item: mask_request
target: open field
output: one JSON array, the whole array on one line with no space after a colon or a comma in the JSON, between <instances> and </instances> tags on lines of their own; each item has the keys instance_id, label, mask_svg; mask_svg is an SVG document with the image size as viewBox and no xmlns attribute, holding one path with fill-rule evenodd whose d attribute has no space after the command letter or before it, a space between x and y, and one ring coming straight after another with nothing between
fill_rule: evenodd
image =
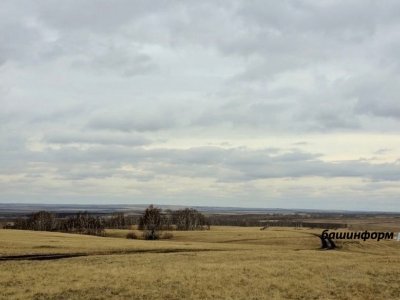
<instances>
[{"instance_id":1,"label":"open field","mask_svg":"<svg viewBox=\"0 0 400 300\"><path fill-rule=\"evenodd\" d=\"M128 230L107 230L108 237L98 237L48 232L36 232L13 230L0 230L0 299L7 299L170 299L400 299L400 241L372 241L346 244L340 249L331 251L319 250L319 239L311 234L322 232L318 230L285 228L272 228L261 231L257 228L225 227L213 227L211 231L173 232L173 239L161 241L128 240L124 238ZM60 254L74 257L55 259Z\"/></svg>"}]
</instances>

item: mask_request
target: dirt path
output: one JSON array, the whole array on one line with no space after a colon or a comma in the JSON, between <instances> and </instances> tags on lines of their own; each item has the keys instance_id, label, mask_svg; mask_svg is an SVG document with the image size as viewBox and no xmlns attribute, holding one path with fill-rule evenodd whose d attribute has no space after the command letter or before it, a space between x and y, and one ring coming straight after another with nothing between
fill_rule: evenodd
<instances>
[{"instance_id":1,"label":"dirt path","mask_svg":"<svg viewBox=\"0 0 400 300\"><path fill-rule=\"evenodd\" d=\"M107 252L79 253L68 253L34 254L14 255L10 255L0 256L0 262L4 261L27 260L52 260L68 258L81 257L89 256L112 255L140 254L143 253L170 253L193 252L197 252L220 251L230 251L235 250L213 249L155 249L136 249L134 250L115 251Z\"/></svg>"}]
</instances>

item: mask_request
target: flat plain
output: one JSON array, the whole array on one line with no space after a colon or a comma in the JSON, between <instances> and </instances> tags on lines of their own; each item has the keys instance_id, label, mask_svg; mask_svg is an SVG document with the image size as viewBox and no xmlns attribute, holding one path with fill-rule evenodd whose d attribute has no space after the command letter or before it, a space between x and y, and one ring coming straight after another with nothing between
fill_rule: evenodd
<instances>
[{"instance_id":1,"label":"flat plain","mask_svg":"<svg viewBox=\"0 0 400 300\"><path fill-rule=\"evenodd\" d=\"M394 240L376 241L351 241L339 244L339 248L334 250L321 250L319 238L312 234L322 232L316 229L270 228L264 230L254 227L214 227L210 231L173 232L173 239L156 241L132 240L124 238L129 230L107 230L107 237L100 237L50 232L40 232L0 229L0 299L400 299L400 243Z\"/></svg>"}]
</instances>

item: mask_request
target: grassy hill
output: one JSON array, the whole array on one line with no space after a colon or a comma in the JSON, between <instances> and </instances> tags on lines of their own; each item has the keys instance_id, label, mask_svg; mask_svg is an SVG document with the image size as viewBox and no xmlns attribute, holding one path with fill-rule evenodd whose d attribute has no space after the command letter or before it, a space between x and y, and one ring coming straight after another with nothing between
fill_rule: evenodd
<instances>
[{"instance_id":1,"label":"grassy hill","mask_svg":"<svg viewBox=\"0 0 400 300\"><path fill-rule=\"evenodd\" d=\"M210 231L184 232L173 232L174 236L171 240L156 241L128 240L124 238L128 230L107 230L107 237L97 237L58 233L9 230L0 230L0 299L6 299L168 299L400 299L400 241L375 241L343 244L340 249L331 251L319 250L319 239L311 234L319 231L306 229L272 228L262 231L257 228L225 227L215 227ZM57 255L64 255L59 260Z\"/></svg>"}]
</instances>

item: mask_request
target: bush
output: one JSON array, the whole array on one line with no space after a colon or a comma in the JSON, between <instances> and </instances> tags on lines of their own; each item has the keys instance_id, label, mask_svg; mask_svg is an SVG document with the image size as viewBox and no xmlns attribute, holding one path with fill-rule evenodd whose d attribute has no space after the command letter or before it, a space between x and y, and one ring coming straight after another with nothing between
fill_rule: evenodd
<instances>
[{"instance_id":1,"label":"bush","mask_svg":"<svg viewBox=\"0 0 400 300\"><path fill-rule=\"evenodd\" d=\"M171 239L173 238L173 234L169 232L164 232L161 236L160 238L163 239Z\"/></svg>"},{"instance_id":2,"label":"bush","mask_svg":"<svg viewBox=\"0 0 400 300\"><path fill-rule=\"evenodd\" d=\"M129 232L126 236L127 239L137 239L138 238L135 232Z\"/></svg>"},{"instance_id":3,"label":"bush","mask_svg":"<svg viewBox=\"0 0 400 300\"><path fill-rule=\"evenodd\" d=\"M148 240L157 240L159 239L159 235L158 231L150 230L145 230L143 233L143 239Z\"/></svg>"}]
</instances>

